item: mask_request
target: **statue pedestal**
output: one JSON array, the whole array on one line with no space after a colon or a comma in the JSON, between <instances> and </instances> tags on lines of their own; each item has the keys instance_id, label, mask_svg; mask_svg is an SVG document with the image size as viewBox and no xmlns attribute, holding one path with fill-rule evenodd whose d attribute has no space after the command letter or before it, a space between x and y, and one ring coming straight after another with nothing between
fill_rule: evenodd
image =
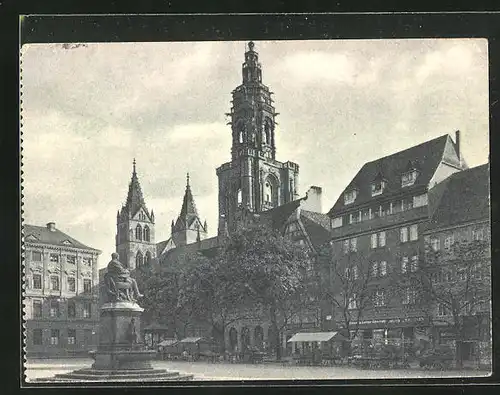
<instances>
[{"instance_id":1,"label":"statue pedestal","mask_svg":"<svg viewBox=\"0 0 500 395\"><path fill-rule=\"evenodd\" d=\"M143 309L134 302L124 302L105 303L101 308L100 327L100 334L98 350L92 354L94 360L93 369L106 370L119 370L152 369L151 361L156 355L156 351L147 351L143 349L143 344L140 338L140 319ZM132 341L130 337L131 333L131 327L134 327L137 338Z\"/></svg>"},{"instance_id":2,"label":"statue pedestal","mask_svg":"<svg viewBox=\"0 0 500 395\"><path fill-rule=\"evenodd\" d=\"M163 369L153 369L152 362L158 354L153 350L145 350L140 334L140 319L143 309L134 302L122 301L121 302L107 303L101 307L100 326L100 334L98 350L91 354L94 360L92 367L78 370L69 373L57 374L54 378L34 380L38 381L67 382L104 382L117 381L121 382L170 381L187 381L192 380L192 375L185 375ZM131 334L135 332L137 339L131 339ZM135 331L131 330L133 325Z\"/></svg>"}]
</instances>

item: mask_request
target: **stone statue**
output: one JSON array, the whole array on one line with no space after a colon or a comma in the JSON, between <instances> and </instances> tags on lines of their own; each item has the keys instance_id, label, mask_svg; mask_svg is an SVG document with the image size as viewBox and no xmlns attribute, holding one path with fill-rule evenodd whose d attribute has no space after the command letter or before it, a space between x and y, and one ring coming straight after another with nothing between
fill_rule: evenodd
<instances>
[{"instance_id":1,"label":"stone statue","mask_svg":"<svg viewBox=\"0 0 500 395\"><path fill-rule=\"evenodd\" d=\"M144 295L139 292L137 284L135 279L131 277L128 269L124 267L118 259L118 254L113 252L112 258L107 267L107 272L104 277L104 281L109 302L128 301L135 302Z\"/></svg>"}]
</instances>

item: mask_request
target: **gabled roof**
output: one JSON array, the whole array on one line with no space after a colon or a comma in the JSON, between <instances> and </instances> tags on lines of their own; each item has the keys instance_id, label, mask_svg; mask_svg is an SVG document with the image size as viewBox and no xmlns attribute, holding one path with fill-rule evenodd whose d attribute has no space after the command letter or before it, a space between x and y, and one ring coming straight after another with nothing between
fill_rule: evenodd
<instances>
[{"instance_id":1,"label":"gabled roof","mask_svg":"<svg viewBox=\"0 0 500 395\"><path fill-rule=\"evenodd\" d=\"M51 230L44 226L38 226L25 224L23 227L23 232L26 242L31 242L59 246L64 246L85 249L100 252L99 250L90 247L82 243L57 229Z\"/></svg>"},{"instance_id":2,"label":"gabled roof","mask_svg":"<svg viewBox=\"0 0 500 395\"><path fill-rule=\"evenodd\" d=\"M330 228L330 218L325 214L309 211L301 210L300 217L302 223L312 243L314 248L316 249L331 239Z\"/></svg>"},{"instance_id":3,"label":"gabled roof","mask_svg":"<svg viewBox=\"0 0 500 395\"><path fill-rule=\"evenodd\" d=\"M301 202L305 198L300 198L279 206L259 213L260 218L271 226L275 229L281 230L286 223L289 218L300 206Z\"/></svg>"},{"instance_id":4,"label":"gabled roof","mask_svg":"<svg viewBox=\"0 0 500 395\"><path fill-rule=\"evenodd\" d=\"M489 164L479 166L455 173L429 190L429 199L430 221L427 229L431 230L483 220L488 220L490 217L490 211Z\"/></svg>"},{"instance_id":5,"label":"gabled roof","mask_svg":"<svg viewBox=\"0 0 500 395\"><path fill-rule=\"evenodd\" d=\"M449 135L444 135L439 137L396 153L364 164L345 190L328 213L331 216L337 212L341 212L347 207L351 208L368 202L373 199L371 193L371 185L380 173L384 178L386 182L383 196L401 191L401 175L407 171L410 165L418 170L418 176L413 186L405 187L408 190L428 185L438 167L442 160L447 163L457 167L461 166L460 160L457 154L456 146ZM358 192L355 202L346 206L344 203L344 193L355 188Z\"/></svg>"}]
</instances>

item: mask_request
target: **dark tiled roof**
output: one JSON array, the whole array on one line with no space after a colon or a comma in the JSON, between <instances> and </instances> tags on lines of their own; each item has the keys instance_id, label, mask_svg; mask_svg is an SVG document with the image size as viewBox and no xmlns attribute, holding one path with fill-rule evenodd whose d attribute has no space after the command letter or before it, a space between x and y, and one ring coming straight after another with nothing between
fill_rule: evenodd
<instances>
[{"instance_id":1,"label":"dark tiled roof","mask_svg":"<svg viewBox=\"0 0 500 395\"><path fill-rule=\"evenodd\" d=\"M312 243L314 248L316 249L331 239L330 229L329 225L330 221L329 217L325 214L303 210L301 210L301 221Z\"/></svg>"},{"instance_id":2,"label":"dark tiled roof","mask_svg":"<svg viewBox=\"0 0 500 395\"><path fill-rule=\"evenodd\" d=\"M161 264L165 264L169 262L173 262L186 255L192 254L196 252L200 252L207 256L211 256L215 253L216 249L219 245L219 241L218 237L212 237L203 240L182 246L177 247L170 250L165 253L160 259Z\"/></svg>"},{"instance_id":3,"label":"dark tiled roof","mask_svg":"<svg viewBox=\"0 0 500 395\"><path fill-rule=\"evenodd\" d=\"M156 245L157 256L158 256L162 253L164 249L171 240L171 238L168 239L160 242L159 241Z\"/></svg>"},{"instance_id":4,"label":"dark tiled roof","mask_svg":"<svg viewBox=\"0 0 500 395\"><path fill-rule=\"evenodd\" d=\"M53 231L49 230L46 226L36 226L27 224L23 226L24 228L23 232L26 242L39 243L53 245L70 247L79 248L101 252L98 250L90 247L82 243L57 229ZM34 238L29 237L34 235Z\"/></svg>"},{"instance_id":5,"label":"dark tiled roof","mask_svg":"<svg viewBox=\"0 0 500 395\"><path fill-rule=\"evenodd\" d=\"M344 193L355 188L358 190L358 195L354 203L347 206L349 208L366 203L372 200L371 189L372 182L378 177L382 177L386 182L383 196L401 191L401 175L411 167L415 167L419 173L414 185L405 189L409 190L428 185L442 159L449 164L456 166L460 166L460 162L454 144L449 135L442 136L396 153L364 164L349 185L340 196L328 214L331 216L338 212L342 212L346 207L344 204Z\"/></svg>"},{"instance_id":6,"label":"dark tiled roof","mask_svg":"<svg viewBox=\"0 0 500 395\"><path fill-rule=\"evenodd\" d=\"M148 210L147 210L142 191L138 178L136 171L135 160L134 161L132 177L130 182L126 201L125 205L122 209L122 215L130 213L133 217L141 207L149 214Z\"/></svg>"},{"instance_id":7,"label":"dark tiled roof","mask_svg":"<svg viewBox=\"0 0 500 395\"><path fill-rule=\"evenodd\" d=\"M434 187L429 192L429 199L431 214L430 222L428 226L428 230L432 230L476 221L489 219L490 213L490 205L489 198L490 194L489 183L489 164L479 166L455 173Z\"/></svg>"},{"instance_id":8,"label":"dark tiled roof","mask_svg":"<svg viewBox=\"0 0 500 395\"><path fill-rule=\"evenodd\" d=\"M301 198L292 201L285 204L263 212L259 213L260 218L265 222L266 222L270 225L275 229L281 230L281 229L289 218L295 211L300 206L301 202L305 198Z\"/></svg>"}]
</instances>

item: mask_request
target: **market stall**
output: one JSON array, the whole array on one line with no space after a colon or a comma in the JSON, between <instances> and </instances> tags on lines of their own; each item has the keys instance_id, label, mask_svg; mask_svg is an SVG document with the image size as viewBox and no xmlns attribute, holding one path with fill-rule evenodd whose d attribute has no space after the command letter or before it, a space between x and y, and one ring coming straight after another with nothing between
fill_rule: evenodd
<instances>
[{"instance_id":1,"label":"market stall","mask_svg":"<svg viewBox=\"0 0 500 395\"><path fill-rule=\"evenodd\" d=\"M288 340L289 343L295 343L293 357L296 364L303 365L310 365L333 364L337 363L342 356L341 353L341 343L347 340L343 335L338 332L313 332L303 333L297 333Z\"/></svg>"}]
</instances>

